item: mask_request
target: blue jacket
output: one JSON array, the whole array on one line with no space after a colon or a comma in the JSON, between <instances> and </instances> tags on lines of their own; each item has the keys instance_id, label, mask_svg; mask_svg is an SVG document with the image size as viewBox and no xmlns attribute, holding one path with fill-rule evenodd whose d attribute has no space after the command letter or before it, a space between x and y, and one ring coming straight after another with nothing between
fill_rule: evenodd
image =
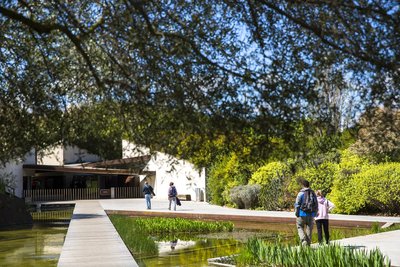
<instances>
[{"instance_id":1,"label":"blue jacket","mask_svg":"<svg viewBox=\"0 0 400 267\"><path fill-rule=\"evenodd\" d=\"M143 189L143 193L146 194L154 194L153 188L149 185L144 185Z\"/></svg>"},{"instance_id":2,"label":"blue jacket","mask_svg":"<svg viewBox=\"0 0 400 267\"><path fill-rule=\"evenodd\" d=\"M296 198L295 206L295 210L299 209L299 216L301 217L305 217L309 216L316 217L316 212L312 212L308 213L300 209L300 207L303 201L304 197L304 192L307 190L309 190L309 188L305 188L301 189Z\"/></svg>"}]
</instances>

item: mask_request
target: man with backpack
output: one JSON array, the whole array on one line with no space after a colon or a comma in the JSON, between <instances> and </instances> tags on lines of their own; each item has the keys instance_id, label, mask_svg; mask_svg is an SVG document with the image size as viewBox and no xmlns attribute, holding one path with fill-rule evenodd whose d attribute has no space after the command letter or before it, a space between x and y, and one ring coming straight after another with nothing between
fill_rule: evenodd
<instances>
[{"instance_id":1,"label":"man with backpack","mask_svg":"<svg viewBox=\"0 0 400 267\"><path fill-rule=\"evenodd\" d=\"M310 185L308 181L303 178L300 182L303 188L300 191L297 196L295 204L296 224L301 244L303 246L311 244L311 240L314 218L318 211L318 205L317 198L315 192L311 190Z\"/></svg>"},{"instance_id":2,"label":"man with backpack","mask_svg":"<svg viewBox=\"0 0 400 267\"><path fill-rule=\"evenodd\" d=\"M174 211L176 211L177 199L177 192L176 187L175 187L173 182L170 182L170 186L168 192L169 208L167 209L171 210L171 204L173 201L174 205L173 207Z\"/></svg>"},{"instance_id":3,"label":"man with backpack","mask_svg":"<svg viewBox=\"0 0 400 267\"><path fill-rule=\"evenodd\" d=\"M147 180L145 183L143 189L143 194L144 192L147 208L149 211L151 208L151 197L154 196L155 196L152 186L149 185Z\"/></svg>"}]
</instances>

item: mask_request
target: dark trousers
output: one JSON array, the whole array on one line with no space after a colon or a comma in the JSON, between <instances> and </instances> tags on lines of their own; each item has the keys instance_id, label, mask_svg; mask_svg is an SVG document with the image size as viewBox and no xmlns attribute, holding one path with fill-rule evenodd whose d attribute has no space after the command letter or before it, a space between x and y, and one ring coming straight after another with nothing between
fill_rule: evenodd
<instances>
[{"instance_id":1,"label":"dark trousers","mask_svg":"<svg viewBox=\"0 0 400 267\"><path fill-rule=\"evenodd\" d=\"M320 220L316 220L316 223L318 235L318 242L321 243L322 243L323 239L322 232L322 227L325 235L325 240L328 245L329 241L329 220L327 219L318 219Z\"/></svg>"}]
</instances>

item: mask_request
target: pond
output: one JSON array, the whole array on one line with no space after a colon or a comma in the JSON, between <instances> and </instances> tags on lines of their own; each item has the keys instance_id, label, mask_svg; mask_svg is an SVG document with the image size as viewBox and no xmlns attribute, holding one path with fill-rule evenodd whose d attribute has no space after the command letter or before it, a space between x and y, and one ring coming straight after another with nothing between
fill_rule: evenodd
<instances>
[{"instance_id":1,"label":"pond","mask_svg":"<svg viewBox=\"0 0 400 267\"><path fill-rule=\"evenodd\" d=\"M207 263L207 259L217 256L229 255L237 253L241 246L241 243L233 239L223 239L221 240L209 238L199 239L201 238L194 238L191 240L182 240L178 238L172 241L161 241L157 242L159 251L157 256L152 257L142 258L135 256L134 257L139 265L140 266L191 266L196 267L209 266Z\"/></svg>"},{"instance_id":2,"label":"pond","mask_svg":"<svg viewBox=\"0 0 400 267\"><path fill-rule=\"evenodd\" d=\"M231 232L204 234L188 236L177 234L174 240L165 240L165 237L153 236L154 241L158 247L158 255L154 256L142 256L139 254L133 255L135 259L141 267L148 266L183 266L204 267L209 266L207 259L214 258L237 254L249 238L256 237L273 242L277 242L289 244L296 244L297 240L297 230L295 224L260 223L237 222L235 230ZM339 238L354 236L369 230L364 228L331 228L332 235Z\"/></svg>"},{"instance_id":3,"label":"pond","mask_svg":"<svg viewBox=\"0 0 400 267\"><path fill-rule=\"evenodd\" d=\"M4 230L0 232L0 265L9 267L32 266L48 267L49 266L57 266L58 261L62 248L68 227L69 221L72 215L72 208L65 210L57 210L37 212L33 212L34 224L32 228L26 229Z\"/></svg>"}]
</instances>

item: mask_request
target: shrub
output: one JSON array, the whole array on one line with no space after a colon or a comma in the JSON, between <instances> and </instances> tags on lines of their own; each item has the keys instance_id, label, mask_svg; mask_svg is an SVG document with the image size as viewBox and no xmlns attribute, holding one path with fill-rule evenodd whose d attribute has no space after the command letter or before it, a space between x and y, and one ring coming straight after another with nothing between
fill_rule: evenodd
<instances>
[{"instance_id":1,"label":"shrub","mask_svg":"<svg viewBox=\"0 0 400 267\"><path fill-rule=\"evenodd\" d=\"M272 180L276 178L281 177L289 173L289 169L287 165L282 162L271 162L261 167L252 175L250 181L249 179L249 184L258 184L262 186L268 185L271 181Z\"/></svg>"},{"instance_id":2,"label":"shrub","mask_svg":"<svg viewBox=\"0 0 400 267\"><path fill-rule=\"evenodd\" d=\"M368 167L363 167L360 172L354 174L347 177L343 176L343 175L336 180L334 186L331 196L332 201L335 201L336 208L336 212L351 214L360 213L375 213L400 214L400 163L383 163L376 165L372 165Z\"/></svg>"},{"instance_id":3,"label":"shrub","mask_svg":"<svg viewBox=\"0 0 400 267\"><path fill-rule=\"evenodd\" d=\"M258 203L258 196L260 192L261 186L257 184L252 184L254 185L243 185L237 186L235 187L230 190L230 199L236 206L237 207L241 209L245 208L246 209L254 208Z\"/></svg>"},{"instance_id":4,"label":"shrub","mask_svg":"<svg viewBox=\"0 0 400 267\"><path fill-rule=\"evenodd\" d=\"M349 175L360 172L363 168L368 167L370 163L368 159L364 157L358 155L350 149L346 149L346 150L341 151L341 159L339 165L340 170L341 174L345 175Z\"/></svg>"},{"instance_id":5,"label":"shrub","mask_svg":"<svg viewBox=\"0 0 400 267\"><path fill-rule=\"evenodd\" d=\"M353 205L351 199L353 197L352 194L348 195L349 194L343 192L351 192L354 186L352 182L353 176L358 173L365 169L370 167L370 162L364 157L359 156L350 149L346 149L341 152L341 159L339 164L339 168L335 174L334 180L332 185L331 192L329 195L330 200L335 203L336 206L333 212L338 213L353 213L357 210Z\"/></svg>"},{"instance_id":6,"label":"shrub","mask_svg":"<svg viewBox=\"0 0 400 267\"><path fill-rule=\"evenodd\" d=\"M291 198L288 196L286 188L291 176L289 167L285 163L281 162L270 162L260 168L254 173L249 181L249 184L257 184L261 185L261 189L259 199L260 204L264 209L271 210L283 209L288 207Z\"/></svg>"},{"instance_id":7,"label":"shrub","mask_svg":"<svg viewBox=\"0 0 400 267\"><path fill-rule=\"evenodd\" d=\"M254 165L243 162L234 152L230 154L225 156L218 160L211 168L208 177L207 186L210 197L211 197L210 202L220 205L224 205L230 203L230 189L236 186L247 184L248 179L249 179L254 168Z\"/></svg>"},{"instance_id":8,"label":"shrub","mask_svg":"<svg viewBox=\"0 0 400 267\"><path fill-rule=\"evenodd\" d=\"M338 164L333 163L329 162L325 162L315 167L309 167L303 170L299 171L296 175L296 177L302 177L306 179L310 182L311 188L314 190L321 190L326 194L330 194L331 190L333 184L334 178L339 169ZM300 189L299 186L292 185L291 189L292 188L296 189L297 192ZM292 179L292 183L296 182Z\"/></svg>"},{"instance_id":9,"label":"shrub","mask_svg":"<svg viewBox=\"0 0 400 267\"><path fill-rule=\"evenodd\" d=\"M15 184L16 177L10 172L0 172L0 193L4 193L8 192L6 187L10 187L15 188L16 186L16 182Z\"/></svg>"}]
</instances>

